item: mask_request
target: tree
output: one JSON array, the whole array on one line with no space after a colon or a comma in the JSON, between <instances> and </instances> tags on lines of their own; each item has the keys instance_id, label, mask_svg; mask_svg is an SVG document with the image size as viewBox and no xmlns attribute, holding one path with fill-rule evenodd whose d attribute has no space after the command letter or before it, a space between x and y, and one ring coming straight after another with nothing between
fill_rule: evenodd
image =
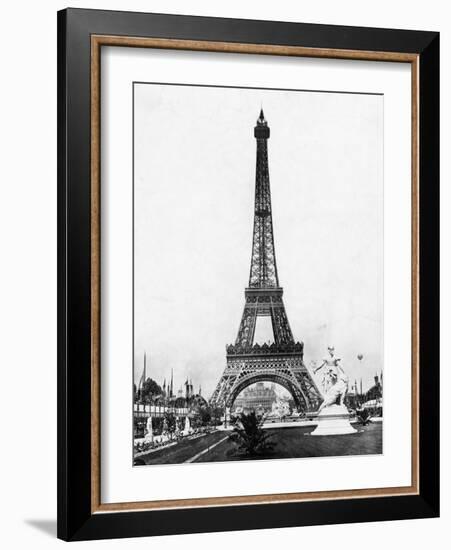
<instances>
[{"instance_id":1,"label":"tree","mask_svg":"<svg viewBox=\"0 0 451 550\"><path fill-rule=\"evenodd\" d=\"M263 419L258 417L254 410L248 414L241 413L237 425L234 429L232 435L230 436L233 441L238 444L238 450L249 456L255 456L264 452L271 451L274 447L274 443L270 441L271 435L267 433L262 429Z\"/></svg>"},{"instance_id":2,"label":"tree","mask_svg":"<svg viewBox=\"0 0 451 550\"><path fill-rule=\"evenodd\" d=\"M153 399L159 395L161 395L162 391L161 387L151 378L147 378L144 382L141 389L141 402L146 403L151 403Z\"/></svg>"},{"instance_id":3,"label":"tree","mask_svg":"<svg viewBox=\"0 0 451 550\"><path fill-rule=\"evenodd\" d=\"M134 392L134 403L137 403L138 401L138 395L137 388L136 384L133 384Z\"/></svg>"},{"instance_id":4,"label":"tree","mask_svg":"<svg viewBox=\"0 0 451 550\"><path fill-rule=\"evenodd\" d=\"M167 431L171 436L176 431L177 425L176 421L176 417L172 412L166 411L164 415L164 424Z\"/></svg>"},{"instance_id":5,"label":"tree","mask_svg":"<svg viewBox=\"0 0 451 550\"><path fill-rule=\"evenodd\" d=\"M199 410L199 415L201 424L205 426L209 424L212 418L210 407L200 407Z\"/></svg>"},{"instance_id":6,"label":"tree","mask_svg":"<svg viewBox=\"0 0 451 550\"><path fill-rule=\"evenodd\" d=\"M214 426L215 425L221 424L221 418L224 413L224 409L220 407L214 407L210 409L211 418L213 422Z\"/></svg>"}]
</instances>

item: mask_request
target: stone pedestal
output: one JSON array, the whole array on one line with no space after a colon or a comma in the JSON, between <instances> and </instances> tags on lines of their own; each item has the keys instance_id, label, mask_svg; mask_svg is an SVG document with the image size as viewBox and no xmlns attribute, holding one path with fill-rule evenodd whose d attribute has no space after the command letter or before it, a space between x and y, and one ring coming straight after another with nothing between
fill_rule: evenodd
<instances>
[{"instance_id":1,"label":"stone pedestal","mask_svg":"<svg viewBox=\"0 0 451 550\"><path fill-rule=\"evenodd\" d=\"M317 418L318 424L315 430L310 435L315 436L348 434L359 433L352 426L349 419L350 415L345 405L331 405L326 407L318 414Z\"/></svg>"},{"instance_id":2,"label":"stone pedestal","mask_svg":"<svg viewBox=\"0 0 451 550\"><path fill-rule=\"evenodd\" d=\"M182 434L186 436L187 435L191 434L192 430L190 425L190 421L188 416L186 416L185 419L185 423L184 428L182 432Z\"/></svg>"},{"instance_id":3,"label":"stone pedestal","mask_svg":"<svg viewBox=\"0 0 451 550\"><path fill-rule=\"evenodd\" d=\"M145 441L148 442L153 442L153 436L152 419L150 415L147 420L146 430Z\"/></svg>"},{"instance_id":4,"label":"stone pedestal","mask_svg":"<svg viewBox=\"0 0 451 550\"><path fill-rule=\"evenodd\" d=\"M224 412L223 421L223 428L227 428L226 429L230 427L230 423L231 411L230 407L226 407Z\"/></svg>"}]
</instances>

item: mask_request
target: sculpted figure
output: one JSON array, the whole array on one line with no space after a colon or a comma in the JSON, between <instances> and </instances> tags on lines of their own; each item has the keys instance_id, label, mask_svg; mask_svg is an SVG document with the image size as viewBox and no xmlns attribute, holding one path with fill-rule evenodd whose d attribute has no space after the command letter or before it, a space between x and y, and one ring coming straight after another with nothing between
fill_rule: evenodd
<instances>
[{"instance_id":1,"label":"sculpted figure","mask_svg":"<svg viewBox=\"0 0 451 550\"><path fill-rule=\"evenodd\" d=\"M319 413L326 407L339 402L340 406L344 404L344 399L348 389L348 377L342 368L339 364L340 358L335 358L335 351L333 346L328 347L329 357L325 358L321 364L314 371L315 375L319 370L323 369L322 376L322 383L324 400L318 410Z\"/></svg>"},{"instance_id":2,"label":"sculpted figure","mask_svg":"<svg viewBox=\"0 0 451 550\"><path fill-rule=\"evenodd\" d=\"M147 419L146 427L146 431L145 438L147 440L153 441L152 419L152 418L150 415Z\"/></svg>"}]
</instances>

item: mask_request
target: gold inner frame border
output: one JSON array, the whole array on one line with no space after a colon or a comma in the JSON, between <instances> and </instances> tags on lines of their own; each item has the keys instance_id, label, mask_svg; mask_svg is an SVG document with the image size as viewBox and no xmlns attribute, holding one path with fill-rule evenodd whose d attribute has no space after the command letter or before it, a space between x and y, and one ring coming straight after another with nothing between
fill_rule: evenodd
<instances>
[{"instance_id":1,"label":"gold inner frame border","mask_svg":"<svg viewBox=\"0 0 451 550\"><path fill-rule=\"evenodd\" d=\"M419 494L419 271L419 55L410 53L351 50L258 44L102 35L91 35L91 211L91 514L125 511L173 509L278 503L415 495ZM101 144L100 139L100 110L101 46L127 47L268 55L410 63L411 67L411 175L411 225L412 247L411 251L412 357L412 386L411 391L412 413L412 447L411 451L412 477L410 486L346 490L217 497L109 503L101 503L100 476L100 234L100 188L101 184L100 163Z\"/></svg>"}]
</instances>

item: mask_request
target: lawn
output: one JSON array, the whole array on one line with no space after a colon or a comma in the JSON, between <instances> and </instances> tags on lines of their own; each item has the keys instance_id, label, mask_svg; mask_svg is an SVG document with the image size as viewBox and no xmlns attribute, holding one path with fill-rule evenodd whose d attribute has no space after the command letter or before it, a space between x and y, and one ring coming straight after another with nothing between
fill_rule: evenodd
<instances>
[{"instance_id":1,"label":"lawn","mask_svg":"<svg viewBox=\"0 0 451 550\"><path fill-rule=\"evenodd\" d=\"M224 437L227 434L218 431L193 440L184 439L177 444L167 448L162 448L154 452L139 456L139 458L147 464L175 464L184 462L212 444Z\"/></svg>"},{"instance_id":2,"label":"lawn","mask_svg":"<svg viewBox=\"0 0 451 550\"><path fill-rule=\"evenodd\" d=\"M355 427L359 430L357 434L329 436L309 436L314 427L302 427L280 428L269 430L272 435L271 440L275 443L274 450L253 459L296 458L354 455L371 454L382 454L382 423ZM242 460L247 458L236 454L236 446L231 440L226 440L207 453L201 456L196 462L208 462Z\"/></svg>"},{"instance_id":3,"label":"lawn","mask_svg":"<svg viewBox=\"0 0 451 550\"><path fill-rule=\"evenodd\" d=\"M372 454L380 454L382 450L382 423L355 427L359 430L357 434L330 436L309 436L314 427L296 427L276 428L268 430L275 445L273 450L253 459L296 458ZM140 456L146 464L176 464L184 462L225 437L226 432L218 431L194 440L184 439L176 445ZM208 452L200 456L195 462L216 462L246 460L247 456L237 455L235 443L230 440L225 440Z\"/></svg>"}]
</instances>

